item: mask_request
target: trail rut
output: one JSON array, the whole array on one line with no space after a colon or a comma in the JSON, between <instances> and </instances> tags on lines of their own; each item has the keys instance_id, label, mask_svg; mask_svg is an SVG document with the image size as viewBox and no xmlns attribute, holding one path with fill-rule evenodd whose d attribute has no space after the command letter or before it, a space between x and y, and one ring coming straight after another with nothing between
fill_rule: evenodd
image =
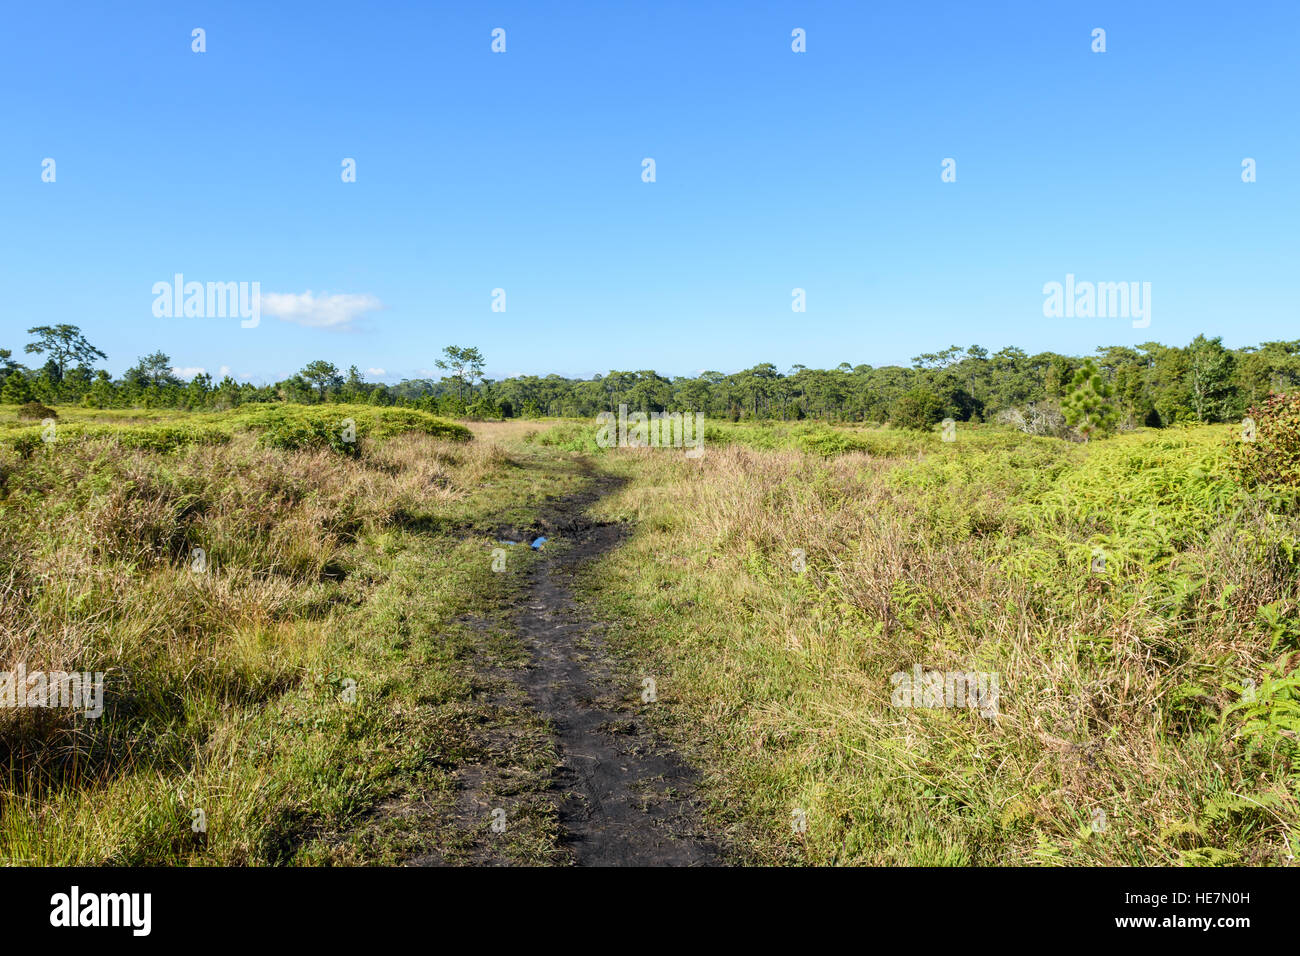
<instances>
[{"instance_id":1,"label":"trail rut","mask_svg":"<svg viewBox=\"0 0 1300 956\"><path fill-rule=\"evenodd\" d=\"M719 863L719 848L703 829L697 795L697 775L679 755L659 741L645 720L643 708L657 704L642 702L642 682L620 681L604 647L602 622L590 616L573 595L572 578L576 569L616 548L627 530L622 525L595 521L586 514L589 506L621 485L617 478L599 476L585 490L556 500L542 512L539 525L549 540L536 563L526 572L521 606L511 620L532 660L513 675L552 730L561 763L553 775L564 844L578 865L706 865Z\"/></svg>"}]
</instances>

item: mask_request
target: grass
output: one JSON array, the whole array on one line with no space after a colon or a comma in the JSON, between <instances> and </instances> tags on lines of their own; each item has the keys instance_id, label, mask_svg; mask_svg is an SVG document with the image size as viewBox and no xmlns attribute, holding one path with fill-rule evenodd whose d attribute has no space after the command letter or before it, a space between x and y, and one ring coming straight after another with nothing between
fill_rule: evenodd
<instances>
[{"instance_id":1,"label":"grass","mask_svg":"<svg viewBox=\"0 0 1300 956\"><path fill-rule=\"evenodd\" d=\"M1135 432L1081 446L987 426L959 426L953 443L931 434L852 426L710 423L702 458L662 449L599 449L591 422L448 423L419 412L362 406L255 406L224 413L58 409L56 441L0 408L0 666L105 672L105 715L93 721L58 710L0 710L0 860L68 864L556 863L565 859L548 775L557 758L548 729L505 673L527 657L506 623L530 552L514 548L507 574L493 573L490 555L501 527L529 527L543 500L581 486L590 463L629 480L599 511L634 526L630 541L584 574L584 595L607 620L630 687L653 673L659 698L648 712L703 772L711 816L738 860L767 863L951 865L1292 865L1300 846L1299 518L1237 484L1230 465L1234 429L1223 426ZM891 676L914 668L997 675L999 712L895 706ZM485 840L493 807L506 807L512 824L500 839Z\"/></svg>"},{"instance_id":2,"label":"grass","mask_svg":"<svg viewBox=\"0 0 1300 956\"><path fill-rule=\"evenodd\" d=\"M659 675L662 727L706 769L715 822L727 829L742 858L758 862L948 865L1073 864L1290 864L1300 849L1300 804L1297 800L1297 538L1298 523L1242 492L1226 474L1229 427L1136 433L1085 446L961 426L953 444L924 435L834 457L803 449L803 428L729 428L698 462L658 450L623 451L608 462L633 480L604 510L637 526L632 542L589 576L589 598L620 624L623 656L651 660ZM927 670L994 673L1000 681L1000 715L990 721L972 710L893 707L890 677L919 663Z\"/></svg>"},{"instance_id":3,"label":"grass","mask_svg":"<svg viewBox=\"0 0 1300 956\"><path fill-rule=\"evenodd\" d=\"M493 760L541 769L555 756L522 709L483 703L482 662L518 663L520 651L503 633L495 616L508 603L513 575L490 570L491 531L503 515L524 523L543 499L577 484L577 470L542 461L504 432L468 442L469 430L416 413L332 406L323 410L258 409L212 416L145 415L123 423L60 408L58 441L26 449L0 437L0 668L104 672L106 712L92 721L62 710L0 709L0 859L46 864L256 864L397 861L432 843L453 863L458 857L457 770L486 753L477 728L491 719L524 728ZM499 852L514 862L548 861L555 853L554 809L526 793ZM356 451L311 440L313 424L341 413L356 419ZM309 439L300 443L261 440L286 422L289 432L306 421ZM417 821L393 809L415 801L424 809ZM160 441L164 428L191 438Z\"/></svg>"},{"instance_id":4,"label":"grass","mask_svg":"<svg viewBox=\"0 0 1300 956\"><path fill-rule=\"evenodd\" d=\"M285 449L327 448L343 454L358 454L365 440L381 440L402 434L419 433L451 441L466 441L471 435L466 427L417 410L340 404L315 406L281 405L249 405L227 412L188 413L176 412L126 416L82 409L66 409L50 424L26 424L15 412L12 418L0 412L0 448L7 447L26 459L44 445L108 438L125 448L143 448L167 453L189 445L221 445L237 434L252 433L263 446Z\"/></svg>"},{"instance_id":5,"label":"grass","mask_svg":"<svg viewBox=\"0 0 1300 956\"><path fill-rule=\"evenodd\" d=\"M705 429L705 443L713 445L738 445L761 450L794 449L825 457L831 457L850 452L859 452L880 456L914 455L937 445L940 440L937 433L921 433L886 427L831 425L822 422L772 423L744 423L708 422Z\"/></svg>"}]
</instances>

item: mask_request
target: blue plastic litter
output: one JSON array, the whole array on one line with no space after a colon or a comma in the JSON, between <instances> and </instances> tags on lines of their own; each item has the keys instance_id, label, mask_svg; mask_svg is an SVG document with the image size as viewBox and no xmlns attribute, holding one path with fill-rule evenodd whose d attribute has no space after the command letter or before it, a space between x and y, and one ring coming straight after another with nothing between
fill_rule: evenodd
<instances>
[{"instance_id":1,"label":"blue plastic litter","mask_svg":"<svg viewBox=\"0 0 1300 956\"><path fill-rule=\"evenodd\" d=\"M531 545L532 549L536 550L540 550L541 546L548 540L544 537L539 537L533 541Z\"/></svg>"}]
</instances>

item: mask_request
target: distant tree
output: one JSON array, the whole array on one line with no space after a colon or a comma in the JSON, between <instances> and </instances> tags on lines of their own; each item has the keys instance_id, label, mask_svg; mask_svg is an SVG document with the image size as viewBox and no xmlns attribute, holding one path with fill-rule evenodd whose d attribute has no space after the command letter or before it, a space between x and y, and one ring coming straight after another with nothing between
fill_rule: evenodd
<instances>
[{"instance_id":1,"label":"distant tree","mask_svg":"<svg viewBox=\"0 0 1300 956\"><path fill-rule=\"evenodd\" d=\"M172 359L160 350L140 358L137 363L126 371L124 378L128 383L141 387L158 388L164 386L181 384L181 379L173 372Z\"/></svg>"},{"instance_id":2,"label":"distant tree","mask_svg":"<svg viewBox=\"0 0 1300 956\"><path fill-rule=\"evenodd\" d=\"M1191 391L1189 387L1190 369L1189 354L1186 348L1168 347L1155 342L1147 342L1136 347L1140 352L1145 353L1147 365L1146 378L1146 388L1161 425L1167 425L1195 418L1192 408Z\"/></svg>"},{"instance_id":3,"label":"distant tree","mask_svg":"<svg viewBox=\"0 0 1300 956\"><path fill-rule=\"evenodd\" d=\"M1090 357L1075 373L1070 383L1069 391L1062 403L1062 410L1067 424L1076 428L1087 439L1108 434L1114 427L1119 417L1119 411L1113 400L1113 390L1094 361Z\"/></svg>"},{"instance_id":4,"label":"distant tree","mask_svg":"<svg viewBox=\"0 0 1300 956\"><path fill-rule=\"evenodd\" d=\"M1192 409L1197 419L1203 422L1225 421L1232 414L1235 395L1232 385L1235 369L1234 356L1221 344L1221 338L1206 339L1204 335L1198 335L1188 347L1189 367L1189 385ZM1237 407L1238 413L1245 410Z\"/></svg>"},{"instance_id":5,"label":"distant tree","mask_svg":"<svg viewBox=\"0 0 1300 956\"><path fill-rule=\"evenodd\" d=\"M1047 352L1036 355L1029 360L1031 365L1041 371L1043 397L1055 401L1061 399L1067 390L1075 368L1074 364L1070 358L1056 353Z\"/></svg>"},{"instance_id":6,"label":"distant tree","mask_svg":"<svg viewBox=\"0 0 1300 956\"><path fill-rule=\"evenodd\" d=\"M349 402L359 402L365 400L371 387L364 379L356 364L350 366L342 386L342 400Z\"/></svg>"},{"instance_id":7,"label":"distant tree","mask_svg":"<svg viewBox=\"0 0 1300 956\"><path fill-rule=\"evenodd\" d=\"M344 382L335 365L324 360L316 360L308 364L299 374L305 381L318 390L319 398L323 402L329 389L339 387Z\"/></svg>"},{"instance_id":8,"label":"distant tree","mask_svg":"<svg viewBox=\"0 0 1300 956\"><path fill-rule=\"evenodd\" d=\"M916 430L929 430L942 416L942 404L938 396L928 386L917 386L905 392L895 400L890 412L890 423L901 428Z\"/></svg>"},{"instance_id":9,"label":"distant tree","mask_svg":"<svg viewBox=\"0 0 1300 956\"><path fill-rule=\"evenodd\" d=\"M1300 385L1300 340L1263 342L1260 346L1243 349L1237 363L1237 377L1242 394L1241 399L1247 404L1253 404L1266 398L1271 392L1286 393L1295 391Z\"/></svg>"},{"instance_id":10,"label":"distant tree","mask_svg":"<svg viewBox=\"0 0 1300 956\"><path fill-rule=\"evenodd\" d=\"M199 408L206 407L209 403L212 390L212 378L207 372L200 372L193 377L185 388L185 405L190 408Z\"/></svg>"},{"instance_id":11,"label":"distant tree","mask_svg":"<svg viewBox=\"0 0 1300 956\"><path fill-rule=\"evenodd\" d=\"M739 384L748 397L754 418L766 417L770 410L770 402L776 390L776 385L782 376L772 363L761 363L738 374ZM644 372L640 375L654 374ZM760 403L763 408L760 415Z\"/></svg>"},{"instance_id":12,"label":"distant tree","mask_svg":"<svg viewBox=\"0 0 1300 956\"><path fill-rule=\"evenodd\" d=\"M1141 424L1154 417L1154 408L1147 388L1146 375L1150 363L1136 350L1126 346L1098 347L1098 365L1109 382L1113 384L1115 399L1120 409L1121 421L1131 424Z\"/></svg>"},{"instance_id":13,"label":"distant tree","mask_svg":"<svg viewBox=\"0 0 1300 956\"><path fill-rule=\"evenodd\" d=\"M96 359L103 360L107 358L106 354L89 343L84 337L77 326L66 324L51 326L39 326L28 329L28 334L37 335L37 340L25 346L26 353L48 354L58 368L58 381L62 380L64 370L72 362L89 365Z\"/></svg>"},{"instance_id":14,"label":"distant tree","mask_svg":"<svg viewBox=\"0 0 1300 956\"><path fill-rule=\"evenodd\" d=\"M26 375L20 372L13 372L5 380L3 385L0 389L0 400L7 404L24 404L32 400L32 390Z\"/></svg>"},{"instance_id":15,"label":"distant tree","mask_svg":"<svg viewBox=\"0 0 1300 956\"><path fill-rule=\"evenodd\" d=\"M948 348L936 353L924 353L911 359L913 365L917 368L931 370L941 370L957 362L962 350L960 346L953 345Z\"/></svg>"},{"instance_id":16,"label":"distant tree","mask_svg":"<svg viewBox=\"0 0 1300 956\"><path fill-rule=\"evenodd\" d=\"M670 381L649 370L644 370L636 372L636 378L627 396L631 409L647 412L664 411L672 401L673 388Z\"/></svg>"},{"instance_id":17,"label":"distant tree","mask_svg":"<svg viewBox=\"0 0 1300 956\"><path fill-rule=\"evenodd\" d=\"M474 381L481 375L486 360L476 347L459 347L454 345L443 348L443 358L436 361L436 367L446 371L451 371L458 384L457 396L461 398L466 387L472 387Z\"/></svg>"},{"instance_id":18,"label":"distant tree","mask_svg":"<svg viewBox=\"0 0 1300 956\"><path fill-rule=\"evenodd\" d=\"M100 408L106 408L114 403L115 394L111 376L105 370L98 370L95 374L94 380L89 391L83 395L82 402L89 407Z\"/></svg>"},{"instance_id":19,"label":"distant tree","mask_svg":"<svg viewBox=\"0 0 1300 956\"><path fill-rule=\"evenodd\" d=\"M1006 409L1022 405L1039 397L1039 384L1035 380L1027 355L1023 350L1013 347L1006 347L993 354L989 361L991 366L989 404L993 409Z\"/></svg>"},{"instance_id":20,"label":"distant tree","mask_svg":"<svg viewBox=\"0 0 1300 956\"><path fill-rule=\"evenodd\" d=\"M60 387L60 391L64 399L74 401L79 399L90 390L94 372L84 364L78 364L68 368L64 374Z\"/></svg>"},{"instance_id":21,"label":"distant tree","mask_svg":"<svg viewBox=\"0 0 1300 956\"><path fill-rule=\"evenodd\" d=\"M29 381L34 399L48 404L55 403L60 399L60 386L62 379L61 372L55 359L51 358L36 373Z\"/></svg>"}]
</instances>

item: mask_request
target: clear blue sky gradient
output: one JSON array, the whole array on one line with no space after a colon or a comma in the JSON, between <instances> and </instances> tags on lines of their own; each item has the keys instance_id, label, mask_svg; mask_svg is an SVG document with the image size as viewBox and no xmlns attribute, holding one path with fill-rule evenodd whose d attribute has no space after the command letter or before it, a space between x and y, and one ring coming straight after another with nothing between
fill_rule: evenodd
<instances>
[{"instance_id":1,"label":"clear blue sky gradient","mask_svg":"<svg viewBox=\"0 0 1300 956\"><path fill-rule=\"evenodd\" d=\"M0 36L1 345L20 352L30 325L71 321L107 353L114 373L159 347L177 364L275 381L315 358L383 370L386 381L428 373L444 344L479 345L494 376L655 368L666 375L755 365L892 364L955 343L1084 354L1103 344L1184 343L1202 331L1235 346L1300 335L1300 3L1146 3L530 3L11 3ZM385 305L346 330L309 328L266 316L255 330L228 319L154 318L151 286L179 272L196 281L260 280L263 292L373 294ZM1069 273L1082 280L1151 282L1152 325L1134 330L1127 319L1044 319L1042 286ZM490 52L492 28L507 29L507 53ZM357 159L357 183L340 182L342 158ZM207 53L191 53L191 28L207 30ZM792 28L807 30L807 54L790 51ZM1241 182L1242 158L1257 159L1258 182ZM807 313L790 311L793 287L807 289ZM957 159L957 183L940 182L943 158ZM41 183L42 158L57 160L57 183ZM1091 52L1092 28L1107 30L1107 53ZM507 290L508 312L489 310L494 287ZM658 182L641 182L642 158L656 159Z\"/></svg>"}]
</instances>

